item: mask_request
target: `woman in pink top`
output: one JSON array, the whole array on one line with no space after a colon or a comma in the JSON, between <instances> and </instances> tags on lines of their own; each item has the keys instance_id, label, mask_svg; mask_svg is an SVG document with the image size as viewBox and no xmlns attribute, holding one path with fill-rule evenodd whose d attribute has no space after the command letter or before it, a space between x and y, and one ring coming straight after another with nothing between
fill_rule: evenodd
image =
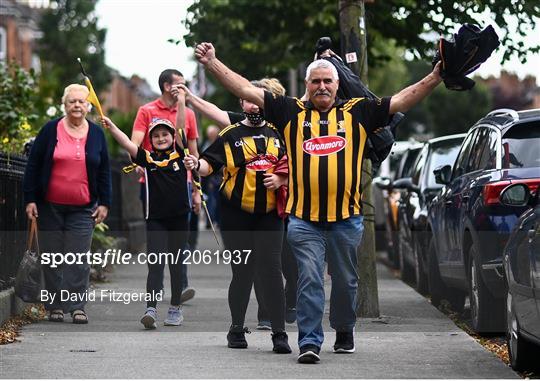
<instances>
[{"instance_id":1,"label":"woman in pink top","mask_svg":"<svg viewBox=\"0 0 540 381\"><path fill-rule=\"evenodd\" d=\"M89 92L85 86L73 84L65 88L62 99L66 113L64 117L48 122L40 131L33 145L25 171L23 186L27 215L29 219L37 218L40 234L40 245L41 253L61 253L57 256L68 263L43 265L47 297L42 299L49 314L49 321L60 322L64 321L64 312L72 313L73 323L80 324L88 323L88 319L84 310L89 281L90 265L86 257L77 257L75 263L71 254L86 253L90 250L92 235L95 224L101 222L106 218L111 201L111 180L108 154L105 137L101 127L89 121L85 118L89 110L88 96Z\"/></svg>"}]
</instances>

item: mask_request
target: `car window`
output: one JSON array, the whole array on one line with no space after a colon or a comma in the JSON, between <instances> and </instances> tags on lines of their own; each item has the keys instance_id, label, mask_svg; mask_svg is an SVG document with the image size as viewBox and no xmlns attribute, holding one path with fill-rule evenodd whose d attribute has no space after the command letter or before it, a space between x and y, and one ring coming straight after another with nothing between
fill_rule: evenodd
<instances>
[{"instance_id":1,"label":"car window","mask_svg":"<svg viewBox=\"0 0 540 381\"><path fill-rule=\"evenodd\" d=\"M480 164L485 147L488 140L489 132L489 128L480 128L475 139L470 152L468 162L465 173L469 173L481 169Z\"/></svg>"},{"instance_id":2,"label":"car window","mask_svg":"<svg viewBox=\"0 0 540 381\"><path fill-rule=\"evenodd\" d=\"M467 160L469 156L469 153L472 147L472 143L477 134L478 128L471 133L467 136L462 146L457 160L455 165L453 169L452 180L466 173Z\"/></svg>"},{"instance_id":3,"label":"car window","mask_svg":"<svg viewBox=\"0 0 540 381\"><path fill-rule=\"evenodd\" d=\"M425 163L427 154L429 148L427 144L426 144L419 154L415 163L414 169L412 172L412 180L413 184L419 185L419 184L421 173Z\"/></svg>"},{"instance_id":4,"label":"car window","mask_svg":"<svg viewBox=\"0 0 540 381\"><path fill-rule=\"evenodd\" d=\"M426 174L427 178L426 185L427 188L441 188L443 185L435 183L435 177L433 170L440 166L449 165L453 165L458 155L461 145L461 140L451 140L441 145L438 145L432 148L432 151L427 164L427 170Z\"/></svg>"},{"instance_id":5,"label":"car window","mask_svg":"<svg viewBox=\"0 0 540 381\"><path fill-rule=\"evenodd\" d=\"M401 163L400 170L398 174L399 178L410 177L412 172L414 162L420 150L420 148L414 148L416 149L411 149L405 153Z\"/></svg>"},{"instance_id":6,"label":"car window","mask_svg":"<svg viewBox=\"0 0 540 381\"><path fill-rule=\"evenodd\" d=\"M394 153L392 152L390 156L390 162L389 167L390 165L390 171L388 177L393 180L396 179L397 173L398 172L400 163L403 156L403 152L398 152Z\"/></svg>"},{"instance_id":7,"label":"car window","mask_svg":"<svg viewBox=\"0 0 540 381\"><path fill-rule=\"evenodd\" d=\"M491 129L489 129L487 140L485 145L477 168L483 170L495 169L497 165L496 161L497 157L497 143L498 141L497 136L497 132Z\"/></svg>"},{"instance_id":8,"label":"car window","mask_svg":"<svg viewBox=\"0 0 540 381\"><path fill-rule=\"evenodd\" d=\"M540 167L540 121L517 124L505 133L502 139L503 147L503 168Z\"/></svg>"}]
</instances>

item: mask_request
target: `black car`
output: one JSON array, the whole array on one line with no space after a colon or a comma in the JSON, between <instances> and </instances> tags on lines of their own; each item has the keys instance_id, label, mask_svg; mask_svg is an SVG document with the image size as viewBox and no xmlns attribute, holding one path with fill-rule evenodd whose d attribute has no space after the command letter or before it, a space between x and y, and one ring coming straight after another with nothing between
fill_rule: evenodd
<instances>
[{"instance_id":1,"label":"black car","mask_svg":"<svg viewBox=\"0 0 540 381\"><path fill-rule=\"evenodd\" d=\"M440 192L442 185L436 183L433 171L437 167L453 164L459 152L463 140L467 134L458 134L431 139L425 143L418 156L413 166L411 177L402 178L393 182L393 188L403 190L399 203L398 211L399 231L399 254L402 279L406 281L414 281L419 292L424 293L428 292L427 273L427 252L429 241L427 231L428 225L427 221L428 207L435 196Z\"/></svg>"},{"instance_id":2,"label":"black car","mask_svg":"<svg viewBox=\"0 0 540 381\"><path fill-rule=\"evenodd\" d=\"M386 225L386 235L388 259L394 268L399 268L399 253L398 230L399 225L398 216L398 202L401 196L401 191L393 188L393 181L400 178L411 176L414 163L423 145L422 143L412 142L406 151L403 152L396 172L393 179L386 177L378 177L373 180L373 183L382 190L386 191L384 196L386 201L385 205Z\"/></svg>"},{"instance_id":3,"label":"black car","mask_svg":"<svg viewBox=\"0 0 540 381\"><path fill-rule=\"evenodd\" d=\"M428 219L432 234L428 262L428 274L431 300L434 305L439 305L442 299L447 299L456 311L464 310L465 297L469 294L472 329L478 333L501 332L505 330L505 301L506 293L503 269L503 250L509 238L509 233L526 207L503 205L500 200L500 194L509 184L524 183L534 189L540 184L540 109L526 111L502 110L493 111L476 123L467 134L453 168L449 164L435 170L437 182L446 185L430 205Z\"/></svg>"},{"instance_id":4,"label":"black car","mask_svg":"<svg viewBox=\"0 0 540 381\"><path fill-rule=\"evenodd\" d=\"M504 205L515 206L528 206L529 208L516 222L504 251L504 266L507 289L506 309L507 313L507 343L512 367L519 371L531 370L540 368L540 192L538 188L532 195L528 186L524 184L514 184L506 188L501 194L501 201Z\"/></svg>"}]
</instances>

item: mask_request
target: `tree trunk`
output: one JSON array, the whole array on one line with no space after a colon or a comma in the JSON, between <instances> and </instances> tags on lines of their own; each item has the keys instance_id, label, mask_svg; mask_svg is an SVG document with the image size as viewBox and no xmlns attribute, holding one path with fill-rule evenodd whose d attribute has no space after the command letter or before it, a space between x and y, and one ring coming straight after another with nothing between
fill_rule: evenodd
<instances>
[{"instance_id":1,"label":"tree trunk","mask_svg":"<svg viewBox=\"0 0 540 381\"><path fill-rule=\"evenodd\" d=\"M371 190L372 174L371 176L372 167L370 159L364 159L362 166L362 213L364 217L364 230L362 242L357 253L359 282L357 297L357 307L356 312L359 317L379 317L379 308L377 284L375 244L374 213L373 202ZM339 0L339 10L341 37L341 46L342 54L352 71L360 77L367 86L367 57L366 34L364 16L364 2L360 0Z\"/></svg>"}]
</instances>

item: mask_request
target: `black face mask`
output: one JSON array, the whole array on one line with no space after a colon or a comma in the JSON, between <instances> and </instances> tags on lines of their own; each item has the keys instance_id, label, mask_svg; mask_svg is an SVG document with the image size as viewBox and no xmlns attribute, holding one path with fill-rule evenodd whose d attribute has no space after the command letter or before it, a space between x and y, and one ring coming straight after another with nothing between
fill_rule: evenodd
<instances>
[{"instance_id":1,"label":"black face mask","mask_svg":"<svg viewBox=\"0 0 540 381\"><path fill-rule=\"evenodd\" d=\"M264 121L264 115L262 111L258 113L250 113L244 112L244 114L249 121L252 125L257 126L263 123Z\"/></svg>"}]
</instances>

